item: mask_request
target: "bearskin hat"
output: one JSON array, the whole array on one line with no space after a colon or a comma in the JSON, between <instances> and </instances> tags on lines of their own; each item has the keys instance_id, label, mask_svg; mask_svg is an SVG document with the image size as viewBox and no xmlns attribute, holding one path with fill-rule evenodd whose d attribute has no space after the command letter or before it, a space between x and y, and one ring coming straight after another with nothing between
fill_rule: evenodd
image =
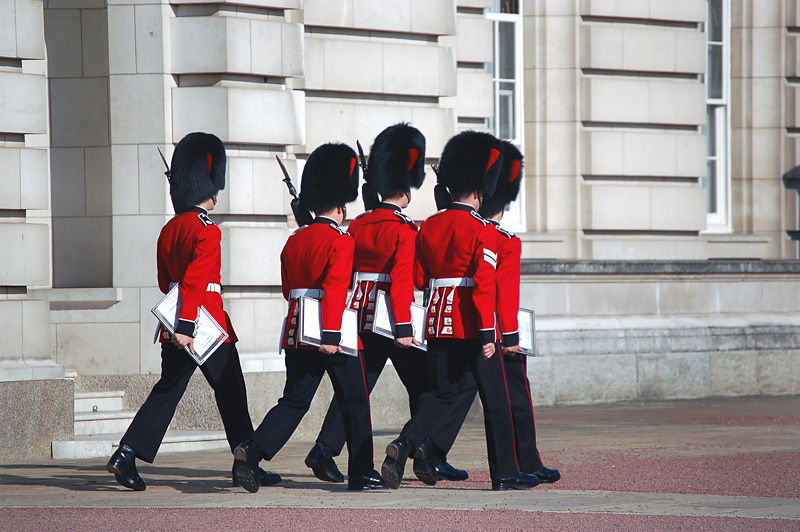
<instances>
[{"instance_id":1,"label":"bearskin hat","mask_svg":"<svg viewBox=\"0 0 800 532\"><path fill-rule=\"evenodd\" d=\"M518 148L510 142L506 141L502 141L503 149L503 161L495 192L490 196L485 196L478 213L485 217L490 217L502 211L506 206L517 198L520 190L522 178L523 161L524 157Z\"/></svg>"},{"instance_id":2,"label":"bearskin hat","mask_svg":"<svg viewBox=\"0 0 800 532\"><path fill-rule=\"evenodd\" d=\"M311 211L318 213L326 211L353 201L358 197L359 168L354 150L345 144L330 143L319 146L311 153L305 165L302 176L299 198L302 206Z\"/></svg>"},{"instance_id":3,"label":"bearskin hat","mask_svg":"<svg viewBox=\"0 0 800 532\"><path fill-rule=\"evenodd\" d=\"M226 154L224 145L218 137L212 134L196 132L187 135L179 142L173 152L170 177L170 196L176 213L182 213L214 196L225 187L226 161Z\"/></svg>"},{"instance_id":4,"label":"bearskin hat","mask_svg":"<svg viewBox=\"0 0 800 532\"><path fill-rule=\"evenodd\" d=\"M384 199L395 195L399 192L410 192L411 188L419 188L424 180L425 148L426 144L424 135L417 129L406 123L399 123L383 130L375 139L370 151L368 171L364 178L367 182L371 183L375 190Z\"/></svg>"},{"instance_id":5,"label":"bearskin hat","mask_svg":"<svg viewBox=\"0 0 800 532\"><path fill-rule=\"evenodd\" d=\"M438 183L445 185L455 199L475 191L482 192L484 196L493 194L495 189L502 164L502 145L500 141L488 133L473 131L465 131L451 138L446 144L441 156L437 179Z\"/></svg>"}]
</instances>

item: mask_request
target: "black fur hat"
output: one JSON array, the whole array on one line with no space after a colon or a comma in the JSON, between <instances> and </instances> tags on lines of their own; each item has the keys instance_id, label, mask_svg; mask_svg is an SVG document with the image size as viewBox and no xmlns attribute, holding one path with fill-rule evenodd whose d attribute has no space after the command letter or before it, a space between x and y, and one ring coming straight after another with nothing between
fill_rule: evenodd
<instances>
[{"instance_id":1,"label":"black fur hat","mask_svg":"<svg viewBox=\"0 0 800 532\"><path fill-rule=\"evenodd\" d=\"M172 158L170 182L170 196L176 213L182 213L210 198L214 197L225 185L226 163L226 154L224 145L220 139L212 134L196 132L187 135L179 142L174 151Z\"/></svg>"},{"instance_id":2,"label":"black fur hat","mask_svg":"<svg viewBox=\"0 0 800 532\"><path fill-rule=\"evenodd\" d=\"M500 141L488 133L473 131L465 131L451 138L446 144L441 156L437 181L447 187L454 199L466 195L474 191L482 192L485 196L493 194L495 189L502 164L502 146Z\"/></svg>"},{"instance_id":3,"label":"black fur hat","mask_svg":"<svg viewBox=\"0 0 800 532\"><path fill-rule=\"evenodd\" d=\"M399 123L383 130L375 139L370 151L368 170L364 179L372 185L377 193L384 199L395 195L399 192L410 192L411 188L419 188L424 180L425 148L426 144L424 135L417 129L406 123Z\"/></svg>"},{"instance_id":4,"label":"black fur hat","mask_svg":"<svg viewBox=\"0 0 800 532\"><path fill-rule=\"evenodd\" d=\"M359 168L354 150L345 144L330 143L319 146L311 153L305 165L302 176L299 198L302 205L309 210L318 213L326 211L353 201L358 197Z\"/></svg>"},{"instance_id":5,"label":"black fur hat","mask_svg":"<svg viewBox=\"0 0 800 532\"><path fill-rule=\"evenodd\" d=\"M490 196L484 196L482 204L478 213L485 217L490 217L502 211L509 204L517 198L521 187L523 163L524 157L518 148L510 142L506 141L502 141L503 147L503 160L500 174L495 192Z\"/></svg>"}]
</instances>

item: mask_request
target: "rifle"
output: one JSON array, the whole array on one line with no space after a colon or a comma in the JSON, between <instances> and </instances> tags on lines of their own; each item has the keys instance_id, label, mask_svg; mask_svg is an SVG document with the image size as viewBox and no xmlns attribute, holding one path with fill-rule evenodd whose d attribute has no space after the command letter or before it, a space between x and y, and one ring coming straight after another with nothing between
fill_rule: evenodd
<instances>
[{"instance_id":1,"label":"rifle","mask_svg":"<svg viewBox=\"0 0 800 532\"><path fill-rule=\"evenodd\" d=\"M452 201L452 197L445 185L441 184L437 184L434 188L434 197L436 205L438 210L442 210L448 208ZM439 167L436 165L431 165L432 168L435 174L438 176Z\"/></svg>"},{"instance_id":2,"label":"rifle","mask_svg":"<svg viewBox=\"0 0 800 532\"><path fill-rule=\"evenodd\" d=\"M301 203L296 190L292 182L288 172L278 155L276 155L276 159L284 175L284 179L282 181L286 183L288 189L290 194L293 198L290 203L294 216L298 226L302 226L309 225L313 220L310 212L301 206Z\"/></svg>"},{"instance_id":3,"label":"rifle","mask_svg":"<svg viewBox=\"0 0 800 532\"><path fill-rule=\"evenodd\" d=\"M165 174L169 183L171 184L171 179L172 173L168 164L162 152L158 146L157 149L159 153L166 168Z\"/></svg>"},{"instance_id":4,"label":"rifle","mask_svg":"<svg viewBox=\"0 0 800 532\"><path fill-rule=\"evenodd\" d=\"M376 209L380 202L376 191L373 184L367 181L367 164L362 147L359 141L356 142L360 160L360 165L364 175L364 183L362 186L362 199L364 206L367 211Z\"/></svg>"}]
</instances>

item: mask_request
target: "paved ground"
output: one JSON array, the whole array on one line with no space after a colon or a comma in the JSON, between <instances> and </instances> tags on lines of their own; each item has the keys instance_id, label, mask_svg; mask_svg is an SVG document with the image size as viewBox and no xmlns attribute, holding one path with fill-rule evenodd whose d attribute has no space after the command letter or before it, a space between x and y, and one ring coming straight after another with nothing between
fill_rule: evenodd
<instances>
[{"instance_id":1,"label":"paved ground","mask_svg":"<svg viewBox=\"0 0 800 532\"><path fill-rule=\"evenodd\" d=\"M284 482L252 494L230 486L231 456L225 452L163 454L155 465L140 465L140 472L148 483L148 491L137 493L122 489L104 469L105 459L40 462L0 466L0 531L49 530L227 530L321 530L330 531L385 530L512 530L572 531L663 530L800 531L800 397L764 397L608 405L540 408L536 419L541 453L548 465L560 468L563 480L525 492L491 492L481 424L466 425L450 456L452 464L470 469L470 481L426 487L414 478L395 491L348 493L343 486L318 482L302 462L310 444L290 443L267 468L282 474ZM377 468L382 460L384 447L396 434L380 433L375 435ZM346 457L337 460L344 467Z\"/></svg>"}]
</instances>

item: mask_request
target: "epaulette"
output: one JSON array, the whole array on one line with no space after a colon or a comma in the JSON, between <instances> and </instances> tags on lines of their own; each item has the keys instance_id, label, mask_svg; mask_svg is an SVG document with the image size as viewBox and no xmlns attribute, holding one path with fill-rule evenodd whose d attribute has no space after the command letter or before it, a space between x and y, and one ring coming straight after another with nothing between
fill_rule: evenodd
<instances>
[{"instance_id":1,"label":"epaulette","mask_svg":"<svg viewBox=\"0 0 800 532\"><path fill-rule=\"evenodd\" d=\"M293 235L298 232L298 231L307 227L308 227L307 225L303 225L296 228L291 234Z\"/></svg>"},{"instance_id":2,"label":"epaulette","mask_svg":"<svg viewBox=\"0 0 800 532\"><path fill-rule=\"evenodd\" d=\"M333 223L332 223L328 225L342 235L349 235L349 233L345 230Z\"/></svg>"},{"instance_id":3,"label":"epaulette","mask_svg":"<svg viewBox=\"0 0 800 532\"><path fill-rule=\"evenodd\" d=\"M393 211L393 214L399 218L401 222L410 225L416 229L417 227L414 221L408 216L398 211Z\"/></svg>"},{"instance_id":4,"label":"epaulette","mask_svg":"<svg viewBox=\"0 0 800 532\"><path fill-rule=\"evenodd\" d=\"M517 236L515 234L499 226L495 227L499 232L505 236L510 239L514 238Z\"/></svg>"},{"instance_id":5,"label":"epaulette","mask_svg":"<svg viewBox=\"0 0 800 532\"><path fill-rule=\"evenodd\" d=\"M215 225L213 221L209 218L207 214L203 213L198 213L197 217L201 222L204 226Z\"/></svg>"},{"instance_id":6,"label":"epaulette","mask_svg":"<svg viewBox=\"0 0 800 532\"><path fill-rule=\"evenodd\" d=\"M370 210L368 210L356 216L353 220L354 220L358 219L374 211Z\"/></svg>"},{"instance_id":7,"label":"epaulette","mask_svg":"<svg viewBox=\"0 0 800 532\"><path fill-rule=\"evenodd\" d=\"M470 211L471 216L477 220L484 225L488 225L490 223L475 211Z\"/></svg>"}]
</instances>

